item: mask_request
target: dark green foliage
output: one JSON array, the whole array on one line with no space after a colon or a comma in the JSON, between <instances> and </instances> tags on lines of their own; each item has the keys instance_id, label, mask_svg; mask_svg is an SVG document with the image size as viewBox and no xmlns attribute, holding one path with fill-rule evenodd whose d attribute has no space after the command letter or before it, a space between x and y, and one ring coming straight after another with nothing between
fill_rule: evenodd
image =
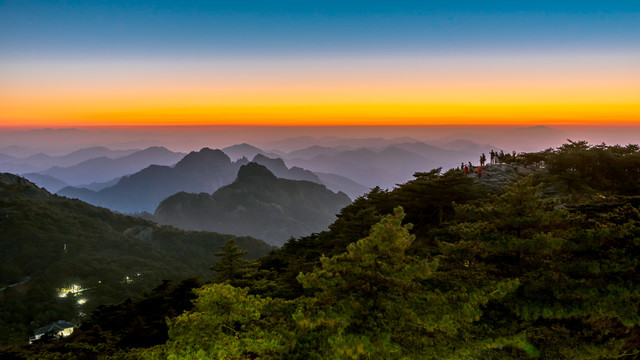
<instances>
[{"instance_id":1,"label":"dark green foliage","mask_svg":"<svg viewBox=\"0 0 640 360\"><path fill-rule=\"evenodd\" d=\"M514 295L497 302L491 303L479 324L485 331L503 335L524 332L541 357L549 359L565 358L580 359L605 359L616 354L629 354L630 359L639 341L637 330L640 323L638 308L640 297L636 276L640 251L640 220L638 209L628 204L620 204L611 213L592 213L590 219L579 212L560 209L554 201L540 197L541 185L533 186L529 177L513 185L501 196L493 196L483 203L460 206L457 210L460 220L448 230L455 236L441 244L441 263L448 276L454 276L471 289L494 279L517 279L520 285ZM582 208L593 209L593 205L583 204Z\"/></svg>"},{"instance_id":2,"label":"dark green foliage","mask_svg":"<svg viewBox=\"0 0 640 360\"><path fill-rule=\"evenodd\" d=\"M632 195L640 193L640 148L636 145L619 146L591 145L584 141L568 141L570 142L556 149L549 149L542 152L518 155L516 162L527 165L545 166L549 174L555 177L550 181L559 181L563 186L565 192L572 193L588 193L592 190L609 194Z\"/></svg>"},{"instance_id":3,"label":"dark green foliage","mask_svg":"<svg viewBox=\"0 0 640 360\"><path fill-rule=\"evenodd\" d=\"M210 269L216 272L215 281L230 284L234 286L241 287L245 284L247 279L257 276L258 266L257 262L244 259L244 256L249 252L241 249L235 244L235 239L230 239L221 247L220 251L214 254L218 257L218 261Z\"/></svg>"},{"instance_id":4,"label":"dark green foliage","mask_svg":"<svg viewBox=\"0 0 640 360\"><path fill-rule=\"evenodd\" d=\"M537 184L532 175L506 187L503 194L479 197L472 184L459 178L450 188L442 185L447 176L434 172L415 175L417 179L390 192L375 190L344 209L330 231L291 241L262 260L262 266L276 273L278 286L274 294L292 299L294 324L271 312L268 306L273 300L258 296L248 298L263 319L278 318L274 323L239 320L234 327L257 326L243 334L246 342L263 341L275 345L266 352L257 348L253 353L240 352L230 358L262 357L273 358L373 358L564 359L637 359L640 340L640 293L637 276L640 251L640 197L602 196L591 197L592 189L587 183L580 201L569 206L542 195L544 189L558 184ZM420 224L415 242L401 225L402 216L384 215L394 203L400 203L412 210L405 218L413 218ZM265 334L287 333L291 342L287 345ZM212 354L194 343L189 354ZM302 272L297 278L305 289L291 285L292 274ZM465 189L458 205L452 202L457 189ZM163 349L165 356L181 348L173 347ZM426 271L415 264L434 264ZM364 224L380 222L367 231ZM537 173L536 179L555 179ZM214 330L211 336L219 336L220 332ZM181 333L176 340L190 335ZM566 185L566 179L554 178ZM579 179L587 174L576 172ZM278 312L291 308L283 305Z\"/></svg>"},{"instance_id":5,"label":"dark green foliage","mask_svg":"<svg viewBox=\"0 0 640 360\"><path fill-rule=\"evenodd\" d=\"M169 227L161 227L151 222L137 218L118 214L79 201L51 195L29 183L20 183L14 175L15 184L6 182L0 185L0 288L7 288L0 292L0 343L24 343L36 328L61 319L76 323L98 305L119 302L128 297L139 297L143 292L151 290L165 279L177 280L189 276L212 277L209 267L217 260L214 254L228 240L234 236L202 232L188 232ZM249 257L254 259L271 251L270 246L261 241L249 238L238 238L238 245L249 250ZM59 298L56 290L76 283L87 290L81 293ZM86 299L86 304L77 304L78 299Z\"/></svg>"},{"instance_id":6,"label":"dark green foliage","mask_svg":"<svg viewBox=\"0 0 640 360\"><path fill-rule=\"evenodd\" d=\"M283 356L291 346L293 339L290 326L291 322L286 320L287 314L290 310L285 302L268 298L264 298L248 294L248 290L234 287L226 284L212 284L196 290L195 309L169 321L169 340L166 344L148 349L138 349L130 354L132 358L153 360L170 358L177 359L269 359L288 358Z\"/></svg>"},{"instance_id":7,"label":"dark green foliage","mask_svg":"<svg viewBox=\"0 0 640 360\"><path fill-rule=\"evenodd\" d=\"M381 219L382 215L391 214L395 206L402 206L406 213L406 221L415 224L414 230L419 237L414 247L430 247L426 234L454 217L453 203L462 203L480 197L483 191L472 180L459 171L451 170L442 175L439 168L426 173L416 173L414 180L399 186L392 191L385 191L375 187L367 194L341 210L336 220L327 231L298 239L293 239L261 260L261 268L276 272L277 293L269 294L289 298L299 296L305 292L296 280L298 273L311 271L313 267L319 265L319 260L322 255L331 256L344 252L349 244L369 235L370 228Z\"/></svg>"},{"instance_id":8,"label":"dark green foliage","mask_svg":"<svg viewBox=\"0 0 640 360\"><path fill-rule=\"evenodd\" d=\"M128 300L116 305L104 305L99 307L91 314L91 318L83 323L78 333L70 342L80 338L79 343L83 336L91 336L94 332L107 331L118 337L117 348L126 347L146 347L166 342L167 338L166 318L172 318L193 307L192 300L196 297L192 290L202 285L201 281L194 279L186 279L177 284L172 285L165 281L142 299L137 301Z\"/></svg>"},{"instance_id":9,"label":"dark green foliage","mask_svg":"<svg viewBox=\"0 0 640 360\"><path fill-rule=\"evenodd\" d=\"M345 253L331 257L321 257L322 266L306 274L299 275L298 279L303 286L317 289L315 296L286 301L247 294L247 290L221 285L206 286L199 290L194 311L186 313L169 322L170 339L165 345L134 353L141 358L216 358L235 359L258 358L323 359L390 358L427 359L476 357L488 350L503 348L509 346L524 352L530 344L519 334L494 338L475 333L472 324L480 318L482 307L490 301L500 299L513 292L519 286L517 281L499 281L481 289L477 287L471 291L458 287L437 292L431 290L425 281L436 277L437 262L407 254L415 236L409 234L410 225L402 225L404 214L401 208L397 208L392 215L387 215L372 227L369 235L348 247Z\"/></svg>"},{"instance_id":10,"label":"dark green foliage","mask_svg":"<svg viewBox=\"0 0 640 360\"><path fill-rule=\"evenodd\" d=\"M451 218L453 214L453 203L462 203L479 197L481 191L474 185L473 180L459 171L452 169L441 175L441 168L426 172L414 174L415 179L408 182L392 192L392 198L396 204L403 206L407 213L407 221L413 223L417 228L424 229L432 225L441 225L445 219Z\"/></svg>"},{"instance_id":11,"label":"dark green foliage","mask_svg":"<svg viewBox=\"0 0 640 360\"><path fill-rule=\"evenodd\" d=\"M112 358L337 359L619 359L640 359L640 277L640 198L635 170L630 167L638 153L637 147L592 147L580 142L534 154L500 154L501 162L521 162L534 169L532 175L506 185L501 193L488 195L461 171L417 173L415 179L390 191L375 189L343 209L328 231L292 240L260 260L260 268L245 267L240 277L228 272L220 281L236 281L237 287L227 284L206 285L196 291L195 307L168 320L168 341L150 348L137 347L114 354ZM91 349L112 349L122 334L111 333L94 342ZM217 255L239 260L243 253L230 242ZM19 269L8 268L7 273L20 277ZM219 265L220 274L229 269L228 262ZM127 303L114 308L126 315ZM124 328L136 328L134 320Z\"/></svg>"},{"instance_id":12,"label":"dark green foliage","mask_svg":"<svg viewBox=\"0 0 640 360\"><path fill-rule=\"evenodd\" d=\"M186 279L176 284L170 284L167 280L139 300L128 299L124 302L114 305L101 305L91 315L90 319L83 322L80 328L75 329L73 334L67 338L48 343L42 342L32 346L15 347L11 349L0 350L0 357L5 358L13 355L16 359L37 358L75 358L86 359L123 353L123 349L152 346L165 343L168 338L168 328L165 320L173 318L194 307L192 301L196 296L192 289L202 286L202 282L195 279Z\"/></svg>"}]
</instances>

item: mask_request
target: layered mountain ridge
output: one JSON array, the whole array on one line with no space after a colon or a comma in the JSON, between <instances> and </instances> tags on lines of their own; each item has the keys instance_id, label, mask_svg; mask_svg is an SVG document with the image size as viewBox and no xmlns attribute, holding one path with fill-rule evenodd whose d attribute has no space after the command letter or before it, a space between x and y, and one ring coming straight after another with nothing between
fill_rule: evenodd
<instances>
[{"instance_id":1,"label":"layered mountain ridge","mask_svg":"<svg viewBox=\"0 0 640 360\"><path fill-rule=\"evenodd\" d=\"M231 184L221 188L211 195L203 193L193 194L182 192L169 197L160 203L154 214L156 220L160 223L173 225L184 229L195 230L205 230L251 236L262 239L273 245L282 245L287 239L325 230L334 220L340 209L350 203L349 197L343 193L335 193L329 190L323 185L309 181L278 178L267 168L254 161L240 167L236 180Z\"/></svg>"},{"instance_id":2,"label":"layered mountain ridge","mask_svg":"<svg viewBox=\"0 0 640 360\"><path fill-rule=\"evenodd\" d=\"M173 167L167 166L152 165L134 174L121 178L116 185L97 191L69 187L61 189L58 194L69 197L81 199L95 205L102 206L125 213L152 212L163 199L180 191L197 193L202 192L212 192L233 181L240 166L249 162L244 158L233 163L228 156L221 151L204 148L199 151L189 153Z\"/></svg>"}]
</instances>

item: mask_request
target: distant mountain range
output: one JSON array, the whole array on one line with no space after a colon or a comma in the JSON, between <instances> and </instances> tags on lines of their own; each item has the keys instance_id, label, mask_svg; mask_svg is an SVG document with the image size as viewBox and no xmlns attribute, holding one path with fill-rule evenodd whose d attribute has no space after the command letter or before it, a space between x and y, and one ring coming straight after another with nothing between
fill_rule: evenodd
<instances>
[{"instance_id":1,"label":"distant mountain range","mask_svg":"<svg viewBox=\"0 0 640 360\"><path fill-rule=\"evenodd\" d=\"M276 149L267 151L246 143L230 146L218 151L218 159L211 163L212 158L195 151L186 156L161 147L153 147L143 150L115 151L100 147L87 148L58 157L39 154L28 157L30 164L21 164L31 168L48 164L68 164L91 156L100 155L69 166L51 166L39 172L29 172L23 175L41 186L66 196L82 199L93 204L128 213L154 210L163 199L180 191L196 193L204 192L211 193L234 180L240 166L252 161L266 166L276 177L295 180L305 180L325 185L329 189L336 192L341 191L353 199L366 193L373 187L391 189L397 184L410 180L415 172L427 171L437 167L448 169L470 161L476 164L481 153L488 154L490 150L500 150L490 145L482 145L469 140L459 140L443 141L437 146L405 137L390 139L373 138L349 139L334 137L319 138L303 137L288 140L292 144L305 144L309 146L287 152ZM0 154L0 161L16 161L14 156ZM547 131L535 128L530 131Z\"/></svg>"},{"instance_id":2,"label":"distant mountain range","mask_svg":"<svg viewBox=\"0 0 640 360\"><path fill-rule=\"evenodd\" d=\"M338 154L344 151L354 150L354 148L350 147L343 146L339 147L330 147L314 145L314 146L307 147L302 149L292 151L284 155L287 159L311 159L317 156L324 155L329 156L333 156Z\"/></svg>"},{"instance_id":3,"label":"distant mountain range","mask_svg":"<svg viewBox=\"0 0 640 360\"><path fill-rule=\"evenodd\" d=\"M77 198L95 205L102 206L118 211L128 213L145 212L153 212L160 202L167 197L181 191L197 193L204 192L211 193L219 188L232 182L235 178L239 167L249 162L245 159L233 163L228 156L221 151L204 148L200 151L189 153L173 167L168 166L152 165L134 174L122 177L116 185L97 191L72 187L67 187L60 190L58 194L69 197Z\"/></svg>"},{"instance_id":4,"label":"distant mountain range","mask_svg":"<svg viewBox=\"0 0 640 360\"><path fill-rule=\"evenodd\" d=\"M290 153L299 149L303 149L312 146L316 146L344 150L339 148L353 149L360 148L376 148L389 146L393 144L405 142L415 142L419 140L407 136L390 138L376 137L363 137L359 138L349 137L325 136L318 138L310 136L300 136L298 137L292 137L281 140L265 142L261 147L269 149L276 149Z\"/></svg>"},{"instance_id":5,"label":"distant mountain range","mask_svg":"<svg viewBox=\"0 0 640 360\"><path fill-rule=\"evenodd\" d=\"M188 230L204 230L250 236L262 239L273 245L281 245L292 237L297 237L325 230L335 219L335 215L351 201L345 193L333 193L324 186L311 181L283 179L277 177L265 167L255 162L251 162L239 168L237 179L231 184L223 187L211 195L203 193L193 194L181 192L162 201L155 212L154 217L159 223L173 225Z\"/></svg>"},{"instance_id":6,"label":"distant mountain range","mask_svg":"<svg viewBox=\"0 0 640 360\"><path fill-rule=\"evenodd\" d=\"M370 188L377 186L389 189L393 188L396 184L403 183L412 179L414 173L441 167L446 170L460 166L461 162L466 163L470 161L477 165L479 157L482 153L489 154L489 150L499 150L491 145L481 145L470 142L455 144L450 144L448 149L416 141L409 142L405 141L379 147L364 147L339 151L335 148L315 145L288 153L283 156L288 163L297 166L310 170L317 174L322 173L337 174Z\"/></svg>"},{"instance_id":7,"label":"distant mountain range","mask_svg":"<svg viewBox=\"0 0 640 360\"><path fill-rule=\"evenodd\" d=\"M270 158L260 154L258 154L253 158L252 162L262 165L269 169L276 177L294 180L305 180L321 184L322 183L319 177L311 171L298 167L287 168L283 159L277 158Z\"/></svg>"},{"instance_id":8,"label":"distant mountain range","mask_svg":"<svg viewBox=\"0 0 640 360\"><path fill-rule=\"evenodd\" d=\"M282 158L273 158L267 157L261 154L257 154L252 161L264 166L276 176L280 178L295 180L305 180L324 185L330 190L337 192L343 192L353 199L366 193L371 189L346 177L335 174L327 173L317 173L295 166L288 168Z\"/></svg>"},{"instance_id":9,"label":"distant mountain range","mask_svg":"<svg viewBox=\"0 0 640 360\"><path fill-rule=\"evenodd\" d=\"M70 184L62 180L53 177L49 175L37 173L29 173L22 176L37 185L44 188L53 193L54 193L65 187L71 186Z\"/></svg>"},{"instance_id":10,"label":"distant mountain range","mask_svg":"<svg viewBox=\"0 0 640 360\"><path fill-rule=\"evenodd\" d=\"M560 146L570 136L567 132L545 126L530 126L532 127L481 129L468 129L445 136L431 142L432 144L448 149L450 144L455 144L456 142L465 141L476 144L498 144L506 153L515 150L519 152L528 151L538 151L550 147ZM583 134L579 138L583 139Z\"/></svg>"},{"instance_id":11,"label":"distant mountain range","mask_svg":"<svg viewBox=\"0 0 640 360\"><path fill-rule=\"evenodd\" d=\"M75 186L97 182L105 182L115 178L134 173L143 169L151 165L172 165L176 163L186 155L182 153L173 152L163 147L151 147L144 150L138 151L125 156L114 158L103 156L90 159L69 167L55 166L39 173L54 177Z\"/></svg>"},{"instance_id":12,"label":"distant mountain range","mask_svg":"<svg viewBox=\"0 0 640 360\"><path fill-rule=\"evenodd\" d=\"M414 172L437 167L438 163L431 159L396 147L389 147L381 151L377 151L365 148L345 151L332 155L319 155L307 160L296 159L288 160L292 164L318 172L339 174L371 188L377 186L384 188L391 188L396 184L410 179Z\"/></svg>"},{"instance_id":13,"label":"distant mountain range","mask_svg":"<svg viewBox=\"0 0 640 360\"><path fill-rule=\"evenodd\" d=\"M279 154L267 152L263 150L251 145L246 143L234 145L220 149L234 161L240 159L244 157L248 159L252 159L257 155L261 155L274 158L279 157Z\"/></svg>"},{"instance_id":14,"label":"distant mountain range","mask_svg":"<svg viewBox=\"0 0 640 360\"><path fill-rule=\"evenodd\" d=\"M140 150L113 150L103 147L91 147L74 151L64 156L51 156L41 153L22 158L9 155L0 154L0 171L22 174L28 172L39 172L54 167L66 167L75 165L87 160L99 157L117 158L131 154Z\"/></svg>"},{"instance_id":15,"label":"distant mountain range","mask_svg":"<svg viewBox=\"0 0 640 360\"><path fill-rule=\"evenodd\" d=\"M77 198L95 205L106 207L116 211L128 213L145 212L152 212L163 199L178 192L199 193L212 193L219 188L233 182L241 165L246 165L250 161L245 157L233 162L223 151L204 148L202 150L188 154L173 167L153 165L133 174L123 177L115 184L103 188L100 184L93 184L94 189L68 186L59 190L57 194L73 198ZM258 153L252 160L265 166L278 177L295 180L306 180L320 184L324 184L320 177L312 172L298 167L288 168L283 160L278 158L270 158ZM343 191L353 198L368 192L368 188L340 175L330 174L323 174L328 188L334 191ZM41 175L37 180L45 181ZM118 165L115 160L109 164ZM53 179L46 179L51 183Z\"/></svg>"}]
</instances>

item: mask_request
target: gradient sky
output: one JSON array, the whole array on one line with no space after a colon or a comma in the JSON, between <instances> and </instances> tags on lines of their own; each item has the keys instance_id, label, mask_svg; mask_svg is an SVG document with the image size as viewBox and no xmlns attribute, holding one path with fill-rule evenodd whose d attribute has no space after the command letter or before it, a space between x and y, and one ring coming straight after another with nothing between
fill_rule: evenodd
<instances>
[{"instance_id":1,"label":"gradient sky","mask_svg":"<svg viewBox=\"0 0 640 360\"><path fill-rule=\"evenodd\" d=\"M640 125L640 1L366 1L202 1L50 1L0 0L0 126L61 126L197 124L306 125L535 124Z\"/></svg>"}]
</instances>

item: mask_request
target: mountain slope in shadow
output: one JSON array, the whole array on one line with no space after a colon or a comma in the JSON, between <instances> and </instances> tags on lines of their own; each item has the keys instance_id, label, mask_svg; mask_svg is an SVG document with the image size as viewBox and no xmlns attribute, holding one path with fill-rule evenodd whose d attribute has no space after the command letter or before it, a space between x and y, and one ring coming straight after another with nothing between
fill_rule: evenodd
<instances>
[{"instance_id":1,"label":"mountain slope in shadow","mask_svg":"<svg viewBox=\"0 0 640 360\"><path fill-rule=\"evenodd\" d=\"M193 194L182 192L165 199L155 211L155 219L160 223L173 225L184 229L195 230L205 230L251 236L262 239L273 245L281 245L290 238L309 234L325 230L335 220L335 216L341 208L349 204L350 200L346 194L332 192L323 185L308 181L301 181L278 178L264 166L252 162L239 168L237 179L231 184L221 188L211 195L203 193Z\"/></svg>"}]
</instances>

